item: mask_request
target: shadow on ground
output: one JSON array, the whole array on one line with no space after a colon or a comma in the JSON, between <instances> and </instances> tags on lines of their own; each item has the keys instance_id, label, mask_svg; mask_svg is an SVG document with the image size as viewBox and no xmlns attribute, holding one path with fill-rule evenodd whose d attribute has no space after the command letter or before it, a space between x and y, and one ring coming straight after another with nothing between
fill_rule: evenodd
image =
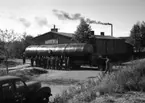
<instances>
[{"instance_id":1,"label":"shadow on ground","mask_svg":"<svg viewBox=\"0 0 145 103\"><path fill-rule=\"evenodd\" d=\"M61 79L57 78L56 79L46 80L42 81L44 80L40 81L43 82L47 84L56 85L71 85L81 82L78 80L71 79L67 79L59 78Z\"/></svg>"}]
</instances>

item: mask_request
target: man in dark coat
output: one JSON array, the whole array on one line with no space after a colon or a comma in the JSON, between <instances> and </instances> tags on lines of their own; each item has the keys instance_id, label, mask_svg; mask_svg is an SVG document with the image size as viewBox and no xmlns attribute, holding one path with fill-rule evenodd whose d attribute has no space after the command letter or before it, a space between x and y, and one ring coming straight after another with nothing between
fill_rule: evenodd
<instances>
[{"instance_id":1,"label":"man in dark coat","mask_svg":"<svg viewBox=\"0 0 145 103\"><path fill-rule=\"evenodd\" d=\"M25 53L25 51L22 56L23 60L23 64L25 64L26 60Z\"/></svg>"},{"instance_id":2,"label":"man in dark coat","mask_svg":"<svg viewBox=\"0 0 145 103\"><path fill-rule=\"evenodd\" d=\"M50 56L48 56L47 59L47 69L50 69Z\"/></svg>"},{"instance_id":3,"label":"man in dark coat","mask_svg":"<svg viewBox=\"0 0 145 103\"><path fill-rule=\"evenodd\" d=\"M33 68L34 64L34 57L31 57L31 65Z\"/></svg>"},{"instance_id":4,"label":"man in dark coat","mask_svg":"<svg viewBox=\"0 0 145 103\"><path fill-rule=\"evenodd\" d=\"M104 58L106 59L105 62L105 73L110 72L110 68L111 70L110 65L110 61L108 57Z\"/></svg>"}]
</instances>

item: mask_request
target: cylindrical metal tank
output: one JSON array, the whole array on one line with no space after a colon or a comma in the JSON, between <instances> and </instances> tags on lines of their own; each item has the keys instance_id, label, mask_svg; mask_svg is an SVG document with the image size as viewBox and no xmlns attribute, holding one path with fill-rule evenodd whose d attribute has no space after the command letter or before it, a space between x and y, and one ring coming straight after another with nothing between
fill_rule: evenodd
<instances>
[{"instance_id":1,"label":"cylindrical metal tank","mask_svg":"<svg viewBox=\"0 0 145 103\"><path fill-rule=\"evenodd\" d=\"M28 46L25 51L27 57L28 56L34 56L38 55L43 56L56 55L60 55L75 56L83 56L88 54L92 54L93 53L93 49L92 45L84 43L71 43L69 44L63 44L47 45L36 45Z\"/></svg>"}]
</instances>

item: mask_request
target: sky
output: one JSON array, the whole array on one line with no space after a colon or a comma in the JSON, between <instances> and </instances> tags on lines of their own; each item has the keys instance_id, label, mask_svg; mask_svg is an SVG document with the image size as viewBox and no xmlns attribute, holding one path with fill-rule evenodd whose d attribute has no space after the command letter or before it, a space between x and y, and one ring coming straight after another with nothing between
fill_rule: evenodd
<instances>
[{"instance_id":1,"label":"sky","mask_svg":"<svg viewBox=\"0 0 145 103\"><path fill-rule=\"evenodd\" d=\"M16 32L21 33L25 32L33 36L35 36L51 31L49 30L53 27L54 23L58 29L59 32L64 32L73 33L77 30L76 29L80 22L80 18L83 18L88 19L91 21L95 21L95 23L90 23L90 25L95 32L95 35L100 35L100 32L105 32L105 35L111 35L111 26L109 25L103 25L99 23L98 22L98 21L102 23L109 23L113 25L113 36L118 37L123 36L121 37L128 36L129 36L132 26L139 21L145 21L145 0L0 0L0 29L4 30L6 29L10 30L11 29L15 31Z\"/></svg>"}]
</instances>

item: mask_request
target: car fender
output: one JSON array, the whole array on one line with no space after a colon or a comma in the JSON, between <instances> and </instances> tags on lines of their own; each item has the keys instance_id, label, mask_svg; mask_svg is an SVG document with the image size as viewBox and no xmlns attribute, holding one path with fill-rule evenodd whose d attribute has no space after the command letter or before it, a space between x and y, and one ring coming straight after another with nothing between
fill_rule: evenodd
<instances>
[{"instance_id":1,"label":"car fender","mask_svg":"<svg viewBox=\"0 0 145 103\"><path fill-rule=\"evenodd\" d=\"M42 87L36 91L33 96L33 98L31 98L31 102L37 103L38 102L42 99L44 98L48 99L49 102L49 97L52 96L50 87Z\"/></svg>"},{"instance_id":2,"label":"car fender","mask_svg":"<svg viewBox=\"0 0 145 103\"><path fill-rule=\"evenodd\" d=\"M43 87L39 88L36 92L36 96L39 97L46 95L51 96L52 96L50 87Z\"/></svg>"}]
</instances>

